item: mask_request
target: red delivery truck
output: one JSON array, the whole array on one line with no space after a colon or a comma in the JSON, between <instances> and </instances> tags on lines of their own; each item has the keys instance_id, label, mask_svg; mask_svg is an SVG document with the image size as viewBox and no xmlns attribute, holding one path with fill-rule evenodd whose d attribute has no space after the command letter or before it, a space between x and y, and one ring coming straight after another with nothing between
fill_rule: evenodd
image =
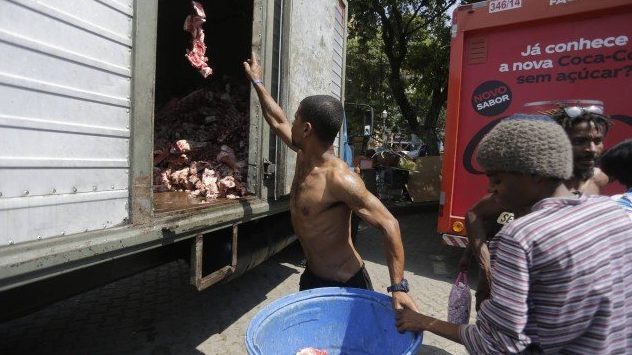
<instances>
[{"instance_id":1,"label":"red delivery truck","mask_svg":"<svg viewBox=\"0 0 632 355\"><path fill-rule=\"evenodd\" d=\"M559 102L602 105L613 124L604 141L607 148L632 135L632 0L491 0L458 7L453 17L447 118L438 228L446 244L464 247L467 243L464 219L467 210L486 193L487 180L475 160L475 149L482 137L500 120L514 113L536 113ZM610 184L605 192L623 191L623 187ZM511 218L511 214L502 214L497 222L502 223Z\"/></svg>"}]
</instances>

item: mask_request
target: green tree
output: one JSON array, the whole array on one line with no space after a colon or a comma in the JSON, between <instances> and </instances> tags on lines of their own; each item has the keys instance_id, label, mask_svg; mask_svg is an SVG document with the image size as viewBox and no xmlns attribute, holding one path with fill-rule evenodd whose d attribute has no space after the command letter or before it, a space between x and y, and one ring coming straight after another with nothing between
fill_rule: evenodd
<instances>
[{"instance_id":1,"label":"green tree","mask_svg":"<svg viewBox=\"0 0 632 355\"><path fill-rule=\"evenodd\" d=\"M369 103L381 102L381 107L395 105L410 131L419 135L428 144L429 154L438 155L437 125L444 108L447 97L447 85L449 58L450 29L448 23L447 10L458 0L350 0L350 33L348 57L348 76L351 80L348 91L351 96L364 96Z\"/></svg>"}]
</instances>

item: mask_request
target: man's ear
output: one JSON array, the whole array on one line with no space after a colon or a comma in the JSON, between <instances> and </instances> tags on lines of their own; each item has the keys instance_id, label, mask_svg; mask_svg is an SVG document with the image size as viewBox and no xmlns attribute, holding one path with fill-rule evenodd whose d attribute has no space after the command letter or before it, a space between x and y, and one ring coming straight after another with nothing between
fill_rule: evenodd
<instances>
[{"instance_id":1,"label":"man's ear","mask_svg":"<svg viewBox=\"0 0 632 355\"><path fill-rule=\"evenodd\" d=\"M303 130L304 136L306 137L312 134L313 127L310 122L305 122Z\"/></svg>"}]
</instances>

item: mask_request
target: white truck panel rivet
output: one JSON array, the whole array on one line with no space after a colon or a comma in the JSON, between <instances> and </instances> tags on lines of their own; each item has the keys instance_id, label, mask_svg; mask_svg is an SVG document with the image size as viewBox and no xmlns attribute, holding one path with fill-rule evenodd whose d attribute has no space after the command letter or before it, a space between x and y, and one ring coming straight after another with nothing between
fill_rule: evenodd
<instances>
[{"instance_id":1,"label":"white truck panel rivet","mask_svg":"<svg viewBox=\"0 0 632 355\"><path fill-rule=\"evenodd\" d=\"M13 240L9 240L8 244L11 245L15 244L14 243L14 241Z\"/></svg>"},{"instance_id":2,"label":"white truck panel rivet","mask_svg":"<svg viewBox=\"0 0 632 355\"><path fill-rule=\"evenodd\" d=\"M97 186L94 186L92 187L93 191L97 191Z\"/></svg>"},{"instance_id":3,"label":"white truck panel rivet","mask_svg":"<svg viewBox=\"0 0 632 355\"><path fill-rule=\"evenodd\" d=\"M128 109L125 110L127 111L125 112L130 113L130 110Z\"/></svg>"},{"instance_id":4,"label":"white truck panel rivet","mask_svg":"<svg viewBox=\"0 0 632 355\"><path fill-rule=\"evenodd\" d=\"M76 193L78 191L77 187L73 187L72 190L72 191Z\"/></svg>"},{"instance_id":5,"label":"white truck panel rivet","mask_svg":"<svg viewBox=\"0 0 632 355\"><path fill-rule=\"evenodd\" d=\"M28 189L27 191L26 189L24 192L24 195L28 195L29 193Z\"/></svg>"},{"instance_id":6,"label":"white truck panel rivet","mask_svg":"<svg viewBox=\"0 0 632 355\"><path fill-rule=\"evenodd\" d=\"M38 240L41 240L42 238L39 234L37 237Z\"/></svg>"},{"instance_id":7,"label":"white truck panel rivet","mask_svg":"<svg viewBox=\"0 0 632 355\"><path fill-rule=\"evenodd\" d=\"M115 186L113 185L111 185L111 189L114 190L115 188Z\"/></svg>"},{"instance_id":8,"label":"white truck panel rivet","mask_svg":"<svg viewBox=\"0 0 632 355\"><path fill-rule=\"evenodd\" d=\"M54 194L56 193L56 189L54 187L52 190L53 195Z\"/></svg>"},{"instance_id":9,"label":"white truck panel rivet","mask_svg":"<svg viewBox=\"0 0 632 355\"><path fill-rule=\"evenodd\" d=\"M65 231L62 231L61 235L64 236L65 235Z\"/></svg>"}]
</instances>

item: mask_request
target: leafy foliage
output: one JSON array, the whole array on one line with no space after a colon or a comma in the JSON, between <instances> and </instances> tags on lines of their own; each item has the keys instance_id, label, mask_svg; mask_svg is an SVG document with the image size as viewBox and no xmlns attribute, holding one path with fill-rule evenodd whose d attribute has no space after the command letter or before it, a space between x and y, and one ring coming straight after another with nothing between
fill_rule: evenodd
<instances>
[{"instance_id":1,"label":"leafy foliage","mask_svg":"<svg viewBox=\"0 0 632 355\"><path fill-rule=\"evenodd\" d=\"M447 85L449 58L450 28L448 22L447 10L458 0L350 0L350 25L347 56L347 101L369 104L379 112L386 110L390 113L386 126L391 129L395 128L404 133L416 133L427 143L430 154L438 154L437 128L442 121L447 94ZM379 118L377 127L381 128L383 124Z\"/></svg>"}]
</instances>

